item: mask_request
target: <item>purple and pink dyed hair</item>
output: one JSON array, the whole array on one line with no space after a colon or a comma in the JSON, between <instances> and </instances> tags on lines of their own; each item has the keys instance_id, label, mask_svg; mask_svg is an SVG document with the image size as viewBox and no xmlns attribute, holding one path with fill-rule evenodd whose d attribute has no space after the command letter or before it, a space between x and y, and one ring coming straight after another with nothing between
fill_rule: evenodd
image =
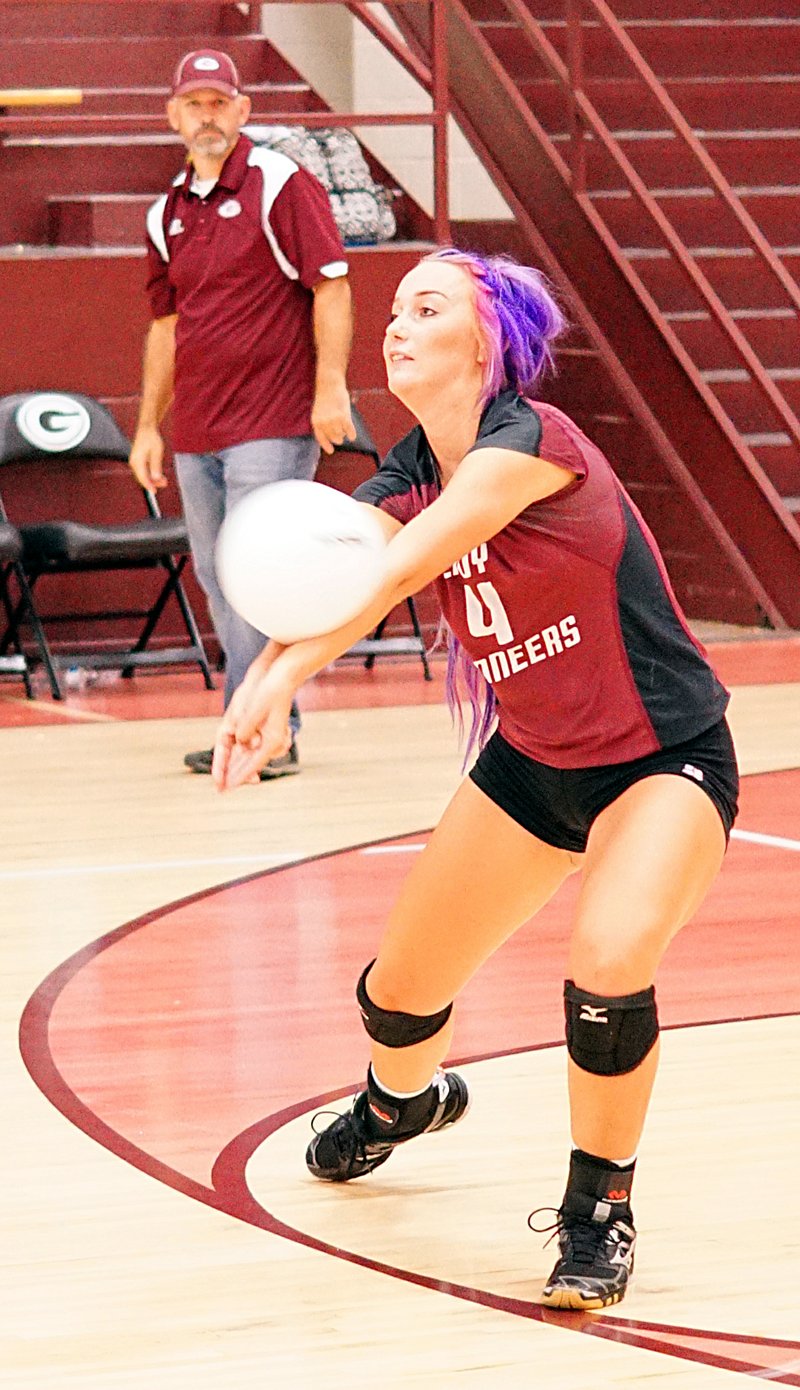
<instances>
[{"instance_id":1,"label":"purple and pink dyed hair","mask_svg":"<svg viewBox=\"0 0 800 1390\"><path fill-rule=\"evenodd\" d=\"M552 345L566 328L566 319L545 277L535 268L524 266L505 256L485 257L453 247L442 247L424 257L422 261L445 261L459 266L471 277L475 290L475 306L479 329L484 342L486 358L481 406L485 405L503 390L511 389L523 395L532 390L544 374L554 366Z\"/></svg>"},{"instance_id":2,"label":"purple and pink dyed hair","mask_svg":"<svg viewBox=\"0 0 800 1390\"><path fill-rule=\"evenodd\" d=\"M513 390L522 395L530 394L548 369L553 370L553 345L566 326L566 319L542 273L504 256L485 257L452 247L442 247L424 257L423 261L447 261L462 268L474 282L476 316L486 353L481 404L483 408L503 390ZM481 749L489 737L496 711L496 696L450 629L443 623L448 639L446 694L451 714L462 739L464 735L462 692L468 698L471 709L471 725L466 737L464 763L465 767L474 748Z\"/></svg>"}]
</instances>

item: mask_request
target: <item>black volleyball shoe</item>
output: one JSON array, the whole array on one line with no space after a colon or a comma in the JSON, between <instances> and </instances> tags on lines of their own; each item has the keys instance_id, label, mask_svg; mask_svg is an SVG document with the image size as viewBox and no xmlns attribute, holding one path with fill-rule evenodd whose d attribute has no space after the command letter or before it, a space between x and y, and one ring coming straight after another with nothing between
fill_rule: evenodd
<instances>
[{"instance_id":1,"label":"black volleyball shoe","mask_svg":"<svg viewBox=\"0 0 800 1390\"><path fill-rule=\"evenodd\" d=\"M580 1193L568 1194L558 1212L554 1227L530 1227L535 1230L553 1230L559 1240L560 1256L540 1296L540 1303L553 1308L589 1311L605 1308L620 1302L624 1296L633 1269L636 1234L630 1209L609 1214L606 1204Z\"/></svg>"},{"instance_id":2,"label":"black volleyball shoe","mask_svg":"<svg viewBox=\"0 0 800 1390\"><path fill-rule=\"evenodd\" d=\"M562 1309L594 1310L617 1304L624 1296L633 1267L636 1234L629 1202L636 1160L620 1165L578 1149L572 1150L565 1194L554 1224L539 1230L552 1230L557 1237L561 1255L539 1299L545 1306Z\"/></svg>"},{"instance_id":3,"label":"black volleyball shoe","mask_svg":"<svg viewBox=\"0 0 800 1390\"><path fill-rule=\"evenodd\" d=\"M319 1179L332 1182L344 1182L368 1174L387 1161L393 1150L410 1139L450 1127L464 1116L469 1106L469 1095L465 1080L456 1072L439 1072L421 1101L427 1101L426 1112L413 1128L399 1128L405 1106L392 1106L376 1100L373 1087L358 1094L349 1112L338 1117L312 1140L306 1152L306 1163L311 1173Z\"/></svg>"}]
</instances>

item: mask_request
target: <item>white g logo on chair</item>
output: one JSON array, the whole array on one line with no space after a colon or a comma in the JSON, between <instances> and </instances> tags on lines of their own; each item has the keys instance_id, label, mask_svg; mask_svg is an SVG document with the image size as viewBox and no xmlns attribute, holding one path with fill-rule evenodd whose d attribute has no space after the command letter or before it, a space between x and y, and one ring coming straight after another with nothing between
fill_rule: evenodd
<instances>
[{"instance_id":1,"label":"white g logo on chair","mask_svg":"<svg viewBox=\"0 0 800 1390\"><path fill-rule=\"evenodd\" d=\"M15 417L16 426L23 438L38 449L53 453L64 452L79 445L88 435L91 425L89 413L80 401L65 395L55 394L38 394L28 398L18 407Z\"/></svg>"}]
</instances>

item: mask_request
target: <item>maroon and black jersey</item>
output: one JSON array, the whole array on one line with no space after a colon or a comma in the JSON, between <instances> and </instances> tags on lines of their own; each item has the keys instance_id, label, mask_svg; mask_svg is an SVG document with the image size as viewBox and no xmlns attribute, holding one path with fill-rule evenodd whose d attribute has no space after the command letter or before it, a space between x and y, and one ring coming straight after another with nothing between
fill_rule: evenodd
<instances>
[{"instance_id":1,"label":"maroon and black jersey","mask_svg":"<svg viewBox=\"0 0 800 1390\"><path fill-rule=\"evenodd\" d=\"M575 479L558 493L530 506L490 540L472 550L435 581L445 620L496 693L500 731L508 743L532 758L559 768L587 767L629 761L694 737L723 717L729 698L693 637L676 600L654 538L601 451L557 408L504 392L486 407L474 448L499 447L546 459L575 473ZM440 495L439 471L421 427L416 427L391 450L379 471L354 495L406 523Z\"/></svg>"}]
</instances>

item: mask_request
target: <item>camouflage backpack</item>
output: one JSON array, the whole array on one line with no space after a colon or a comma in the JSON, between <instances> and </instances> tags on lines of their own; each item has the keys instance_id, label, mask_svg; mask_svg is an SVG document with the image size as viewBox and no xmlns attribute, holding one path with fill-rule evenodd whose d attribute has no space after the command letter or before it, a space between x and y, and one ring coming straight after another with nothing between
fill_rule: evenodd
<instances>
[{"instance_id":1,"label":"camouflage backpack","mask_svg":"<svg viewBox=\"0 0 800 1390\"><path fill-rule=\"evenodd\" d=\"M396 232L396 222L392 209L393 193L373 180L360 145L351 131L343 128L322 128L313 130L300 126L246 126L243 131L255 144L279 151L310 171L328 191L335 220L344 245L370 245L392 239Z\"/></svg>"}]
</instances>

